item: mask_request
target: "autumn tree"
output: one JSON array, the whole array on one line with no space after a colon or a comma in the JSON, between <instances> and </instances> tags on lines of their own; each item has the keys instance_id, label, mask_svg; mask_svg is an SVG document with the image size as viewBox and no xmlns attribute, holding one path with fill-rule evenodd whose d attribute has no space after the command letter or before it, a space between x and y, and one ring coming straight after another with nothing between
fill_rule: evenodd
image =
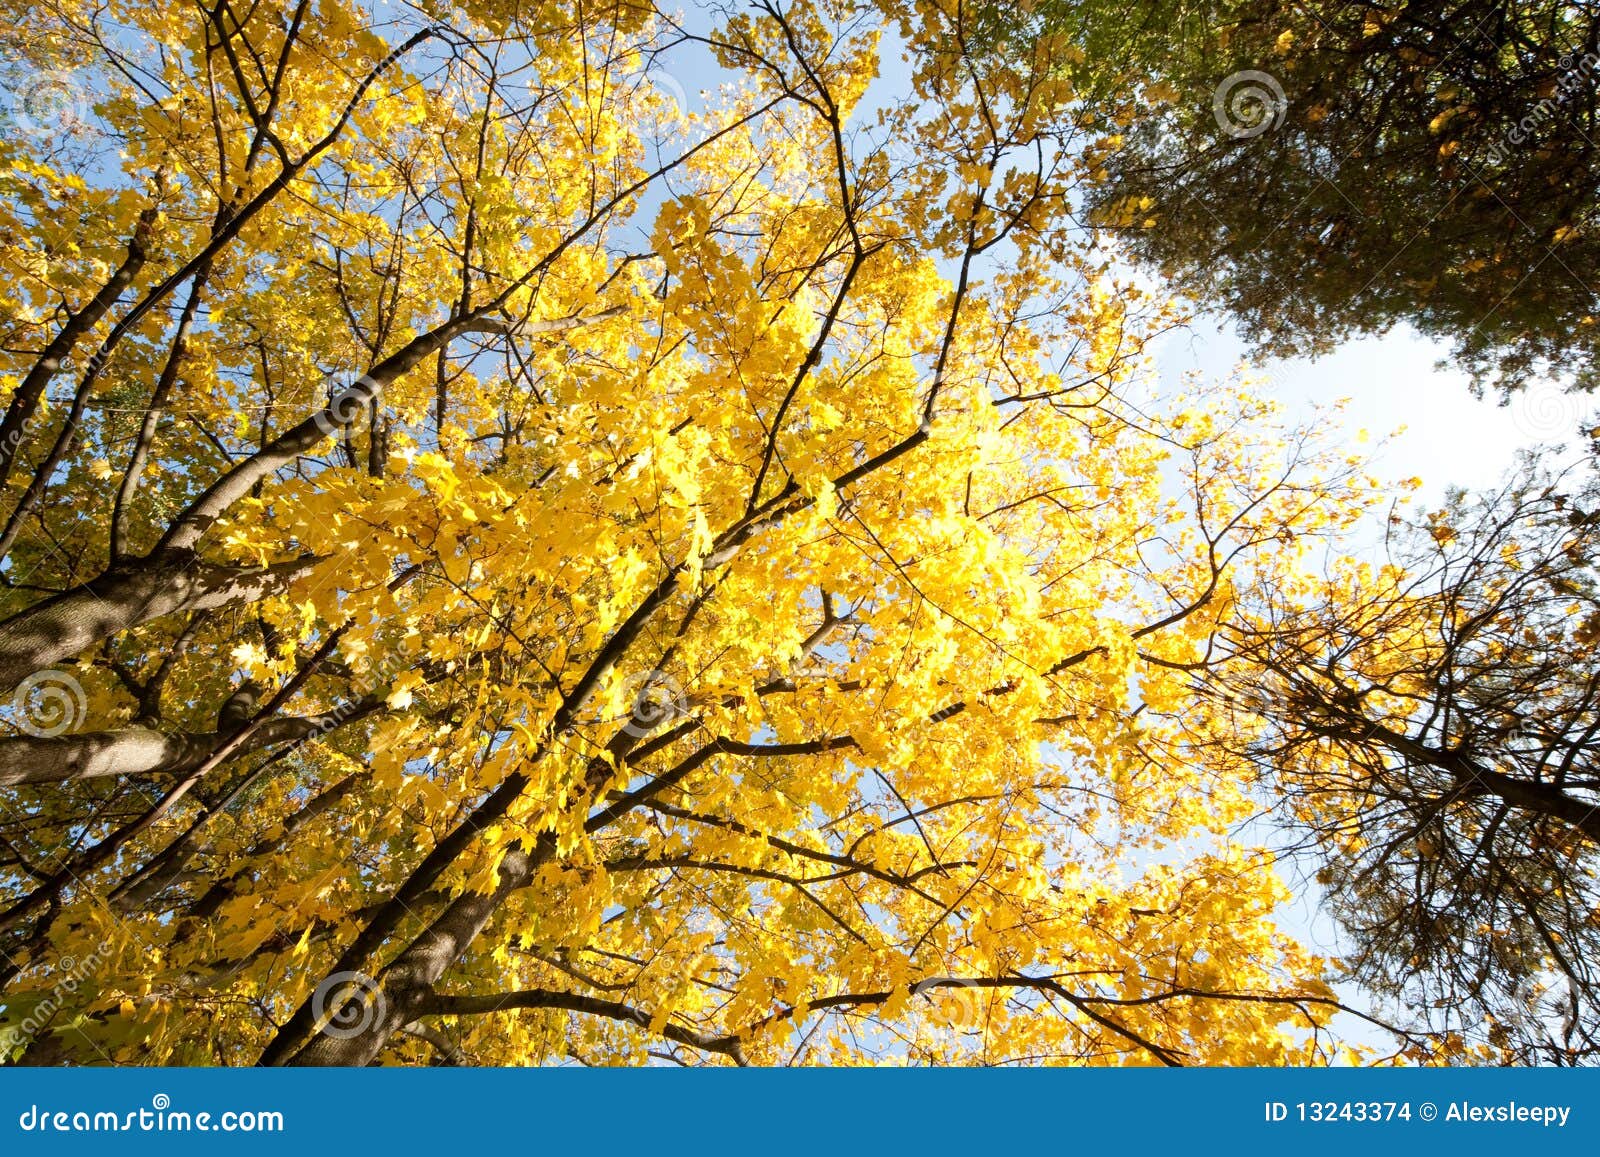
<instances>
[{"instance_id":1,"label":"autumn tree","mask_svg":"<svg viewBox=\"0 0 1600 1157\"><path fill-rule=\"evenodd\" d=\"M1401 323L1447 343L1478 384L1512 391L1545 374L1593 389L1596 377L1600 179L1600 7L1570 0L1414 0L1408 3L1301 2L1297 0L1170 0L1136 5L1040 0L1028 6L983 6L976 36L1000 56L1016 43L1052 42L1062 70L1084 97L1082 116L1115 131L1086 200L1096 222L1195 300L1227 312L1246 336L1275 354L1326 352L1350 334L1382 333Z\"/></svg>"},{"instance_id":2,"label":"autumn tree","mask_svg":"<svg viewBox=\"0 0 1600 1157\"><path fill-rule=\"evenodd\" d=\"M1445 506L1422 517L1394 516L1386 558L1378 565L1341 560L1318 582L1270 599L1249 628L1228 630L1229 677L1212 682L1213 708L1232 722L1232 746L1274 796L1285 831L1296 833L1349 937L1351 974L1443 1031L1466 1034L1507 1062L1592 1063L1600 1049L1600 890L1596 881L1600 826L1600 675L1594 648L1600 636L1600 585L1596 581L1600 487L1591 471L1556 466L1531 454L1503 488L1479 495L1453 494Z\"/></svg>"},{"instance_id":3,"label":"autumn tree","mask_svg":"<svg viewBox=\"0 0 1600 1157\"><path fill-rule=\"evenodd\" d=\"M949 46L953 10L771 4L687 28L626 0L568 5L489 0L366 9L333 0L249 6L52 0L7 9L32 68L88 94L71 122L0 140L5 302L0 682L14 699L0 743L0 974L8 1055L25 1062L286 1064L930 1060L1188 1064L1315 1062L1335 1056L1326 966L1274 928L1283 889L1269 856L1228 834L1254 804L1229 762L1173 759L1195 674L1248 591L1291 581L1306 545L1351 523L1373 498L1359 466L1234 389L1152 400L1143 343L1176 315L1093 260L1066 209L1091 149L1046 51L1018 65ZM914 52L916 101L867 103L885 27ZM683 49L718 62L718 84L686 110L654 78Z\"/></svg>"}]
</instances>

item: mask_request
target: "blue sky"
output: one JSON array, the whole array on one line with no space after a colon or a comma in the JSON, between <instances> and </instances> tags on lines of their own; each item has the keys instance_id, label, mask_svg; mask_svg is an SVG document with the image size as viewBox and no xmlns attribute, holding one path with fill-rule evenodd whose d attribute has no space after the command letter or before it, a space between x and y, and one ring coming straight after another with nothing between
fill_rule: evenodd
<instances>
[{"instance_id":1,"label":"blue sky","mask_svg":"<svg viewBox=\"0 0 1600 1157\"><path fill-rule=\"evenodd\" d=\"M1465 372L1437 364L1449 350L1402 328L1383 336L1354 339L1322 358L1278 360L1261 364L1270 376L1270 388L1292 411L1308 414L1314 406L1349 399L1344 421L1352 446L1360 429L1369 431L1379 476L1419 476L1423 481L1422 499L1435 503L1449 486L1479 488L1492 485L1512 466L1517 450L1540 443L1573 441L1580 421L1596 407L1594 401L1566 393L1555 382L1541 382L1505 407L1496 397L1474 398ZM1189 332L1170 335L1156 351L1163 379L1172 380L1185 371L1198 370L1210 377L1226 376L1250 351L1225 325L1203 318Z\"/></svg>"}]
</instances>

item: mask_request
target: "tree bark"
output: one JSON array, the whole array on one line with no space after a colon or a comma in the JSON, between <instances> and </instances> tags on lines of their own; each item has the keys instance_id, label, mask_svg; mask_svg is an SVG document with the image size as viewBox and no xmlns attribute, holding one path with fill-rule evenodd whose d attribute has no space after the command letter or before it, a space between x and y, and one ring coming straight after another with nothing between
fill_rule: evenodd
<instances>
[{"instance_id":1,"label":"tree bark","mask_svg":"<svg viewBox=\"0 0 1600 1157\"><path fill-rule=\"evenodd\" d=\"M230 737L231 732L191 733L170 735L147 728L133 727L120 730L50 737L17 737L0 740L0 786L35 783L61 783L115 775L185 774L200 766ZM234 754L243 755L283 742L306 738L329 724L327 719L317 717L276 719L264 722Z\"/></svg>"},{"instance_id":2,"label":"tree bark","mask_svg":"<svg viewBox=\"0 0 1600 1157\"><path fill-rule=\"evenodd\" d=\"M106 638L149 621L180 612L210 609L242 601L255 601L279 591L317 565L320 559L305 558L263 567L235 567L204 563L186 565L175 562L107 572L90 582L51 597L0 623L0 693L10 691L27 676L77 655Z\"/></svg>"},{"instance_id":3,"label":"tree bark","mask_svg":"<svg viewBox=\"0 0 1600 1157\"><path fill-rule=\"evenodd\" d=\"M493 893L466 893L456 898L434 922L383 971L380 993L364 1032L351 1036L318 1033L286 1062L293 1066L365 1066L373 1061L393 1034L424 1013L434 986L482 930L505 897L530 883L538 861L549 858L549 853L539 858L515 847L507 853L501 865L498 885ZM339 1011L329 1007L324 1013Z\"/></svg>"}]
</instances>

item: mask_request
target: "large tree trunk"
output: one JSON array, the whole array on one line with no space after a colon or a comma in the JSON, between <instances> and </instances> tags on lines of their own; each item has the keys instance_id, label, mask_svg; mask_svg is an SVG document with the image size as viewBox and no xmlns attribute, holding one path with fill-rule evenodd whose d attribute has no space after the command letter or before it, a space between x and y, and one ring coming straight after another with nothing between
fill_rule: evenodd
<instances>
[{"instance_id":1,"label":"large tree trunk","mask_svg":"<svg viewBox=\"0 0 1600 1157\"><path fill-rule=\"evenodd\" d=\"M9 691L29 675L79 654L106 638L149 621L180 612L215 608L237 602L253 602L279 591L308 572L321 560L308 558L261 567L232 567L206 563L146 565L127 570L111 571L79 587L57 594L0 623L0 693Z\"/></svg>"},{"instance_id":2,"label":"large tree trunk","mask_svg":"<svg viewBox=\"0 0 1600 1157\"><path fill-rule=\"evenodd\" d=\"M506 896L530 883L538 862L550 857L533 855L513 847L501 864L498 886L492 894L466 893L456 898L437 919L384 970L381 985L357 985L370 1002L339 1019L339 1033L319 1032L286 1062L294 1066L366 1066L374 1060L393 1034L423 1013L434 986L482 930ZM340 1012L336 1002L330 1000L322 1010L326 1017ZM351 1019L361 1026L361 1032L351 1032L344 1026Z\"/></svg>"},{"instance_id":3,"label":"large tree trunk","mask_svg":"<svg viewBox=\"0 0 1600 1157\"><path fill-rule=\"evenodd\" d=\"M202 765L231 735L220 732L169 735L151 729L135 727L120 730L48 737L17 737L0 740L0 786L33 783L58 783L114 775L184 774ZM287 718L264 721L235 754L243 755L279 743L306 738L329 724L324 718Z\"/></svg>"}]
</instances>

